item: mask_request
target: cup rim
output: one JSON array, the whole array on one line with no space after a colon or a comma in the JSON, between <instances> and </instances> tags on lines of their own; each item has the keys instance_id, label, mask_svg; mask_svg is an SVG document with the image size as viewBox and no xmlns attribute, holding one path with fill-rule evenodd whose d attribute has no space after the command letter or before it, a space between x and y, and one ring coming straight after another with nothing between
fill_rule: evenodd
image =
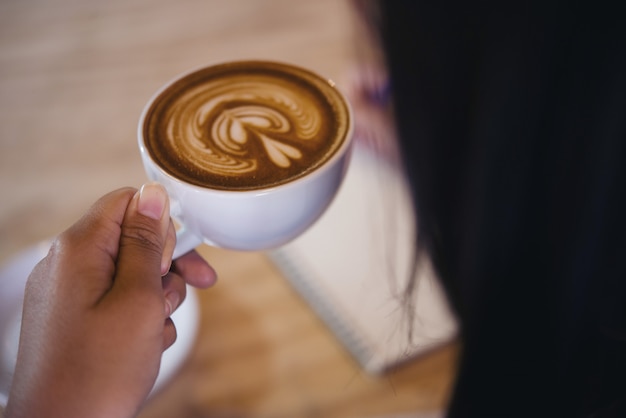
<instances>
[{"instance_id":1,"label":"cup rim","mask_svg":"<svg viewBox=\"0 0 626 418\"><path fill-rule=\"evenodd\" d=\"M294 64L282 61L258 59L243 59L217 62L212 64L201 65L180 73L172 78L153 93L142 109L137 129L137 137L141 155L148 158L156 169L164 176L173 181L195 190L228 195L256 195L269 193L275 190L296 187L300 184L309 182L318 177L335 165L336 162L348 154L354 140L354 115L352 107L344 93L340 91L336 84L332 79L325 77L314 71ZM238 190L221 189L198 185L183 180L165 170L152 156L145 145L143 129L149 112L157 99L176 82L195 73L211 67L234 64L245 64L252 63L272 64L289 67L312 74L330 85L342 100L348 113L348 126L344 139L333 155L308 174L285 183L252 189Z\"/></svg>"}]
</instances>

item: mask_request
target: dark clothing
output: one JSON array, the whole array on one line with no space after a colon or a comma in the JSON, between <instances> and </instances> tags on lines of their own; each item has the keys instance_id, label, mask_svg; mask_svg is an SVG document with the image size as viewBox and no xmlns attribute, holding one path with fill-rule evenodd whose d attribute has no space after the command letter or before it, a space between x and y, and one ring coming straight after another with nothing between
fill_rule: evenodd
<instances>
[{"instance_id":1,"label":"dark clothing","mask_svg":"<svg viewBox=\"0 0 626 418\"><path fill-rule=\"evenodd\" d=\"M399 134L418 213L421 244L431 253L461 324L463 345L459 374L450 405L449 417L626 417L626 14L621 2L485 1L381 1L381 28L391 76Z\"/></svg>"}]
</instances>

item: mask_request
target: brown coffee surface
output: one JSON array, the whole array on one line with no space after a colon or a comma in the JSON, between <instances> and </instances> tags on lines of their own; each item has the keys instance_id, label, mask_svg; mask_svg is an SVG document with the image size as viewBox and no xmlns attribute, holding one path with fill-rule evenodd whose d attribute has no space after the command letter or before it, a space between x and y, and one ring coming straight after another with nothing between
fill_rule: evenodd
<instances>
[{"instance_id":1,"label":"brown coffee surface","mask_svg":"<svg viewBox=\"0 0 626 418\"><path fill-rule=\"evenodd\" d=\"M147 111L143 126L144 143L152 158L168 173L189 183L204 187L228 190L251 190L271 187L297 179L318 168L334 155L349 134L350 114L346 104L332 83L306 70L286 64L255 61L222 64L202 69L177 80L162 92Z\"/></svg>"}]
</instances>

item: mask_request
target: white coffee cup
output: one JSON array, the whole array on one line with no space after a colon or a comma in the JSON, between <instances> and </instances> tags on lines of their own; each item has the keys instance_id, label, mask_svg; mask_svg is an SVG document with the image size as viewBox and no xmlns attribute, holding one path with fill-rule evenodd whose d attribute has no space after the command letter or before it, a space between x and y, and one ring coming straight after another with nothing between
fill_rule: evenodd
<instances>
[{"instance_id":1,"label":"white coffee cup","mask_svg":"<svg viewBox=\"0 0 626 418\"><path fill-rule=\"evenodd\" d=\"M203 243L213 246L237 250L254 251L274 248L282 245L297 237L316 221L330 204L342 182L350 160L353 126L353 120L349 104L341 94L350 115L347 135L335 153L319 167L305 175L289 182L272 187L250 190L224 190L200 186L182 180L163 169L150 154L145 144L144 127L148 111L152 105L168 87L190 72L176 78L166 85L153 96L144 109L139 122L138 133L139 148L146 173L151 180L161 183L166 189L170 198L171 215L180 227L177 233L177 243L173 258L179 257Z\"/></svg>"}]
</instances>

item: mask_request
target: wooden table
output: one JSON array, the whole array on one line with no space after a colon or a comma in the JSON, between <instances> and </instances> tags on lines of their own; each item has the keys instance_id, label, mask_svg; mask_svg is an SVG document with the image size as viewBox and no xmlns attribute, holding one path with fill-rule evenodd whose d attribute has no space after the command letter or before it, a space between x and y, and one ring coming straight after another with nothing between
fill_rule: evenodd
<instances>
[{"instance_id":1,"label":"wooden table","mask_svg":"<svg viewBox=\"0 0 626 418\"><path fill-rule=\"evenodd\" d=\"M93 201L108 191L126 185L139 186L146 180L137 149L135 133L140 111L152 93L176 74L211 62L248 58L277 59L308 67L341 83L354 60L354 43L349 5L338 0L201 0L154 1L143 0L0 0L0 239L0 263L28 245L53 236L75 221ZM367 376L262 253L239 253L203 247L201 252L218 270L221 282L213 289L199 293L201 304L201 329L191 355L171 382L147 404L141 417L331 417L396 416L410 411L428 413L441 409L450 389L458 347L455 343L380 377Z\"/></svg>"}]
</instances>

